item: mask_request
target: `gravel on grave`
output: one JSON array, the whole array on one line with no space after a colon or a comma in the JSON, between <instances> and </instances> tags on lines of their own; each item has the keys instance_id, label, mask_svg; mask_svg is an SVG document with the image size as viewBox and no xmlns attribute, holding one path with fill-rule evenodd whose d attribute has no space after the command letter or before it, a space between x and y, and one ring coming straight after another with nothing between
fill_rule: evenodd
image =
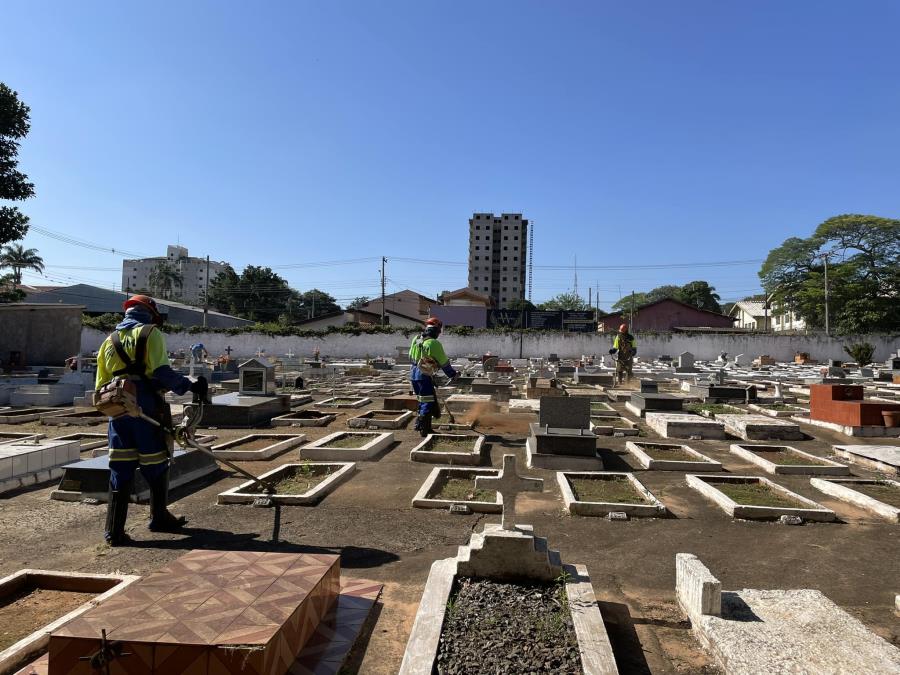
<instances>
[{"instance_id":1,"label":"gravel on grave","mask_svg":"<svg viewBox=\"0 0 900 675\"><path fill-rule=\"evenodd\" d=\"M528 582L511 583L479 579L461 578L458 582L447 608L441 635L436 664L439 675L509 674L527 673L582 674L582 669L577 640L565 594L565 585Z\"/></svg>"}]
</instances>

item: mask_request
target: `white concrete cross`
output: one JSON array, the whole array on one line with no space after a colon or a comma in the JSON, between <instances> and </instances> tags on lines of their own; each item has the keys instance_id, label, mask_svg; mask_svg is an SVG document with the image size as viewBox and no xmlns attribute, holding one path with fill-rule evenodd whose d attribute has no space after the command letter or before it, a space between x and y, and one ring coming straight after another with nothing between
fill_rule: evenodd
<instances>
[{"instance_id":1,"label":"white concrete cross","mask_svg":"<svg viewBox=\"0 0 900 675\"><path fill-rule=\"evenodd\" d=\"M290 348L286 355L287 358L293 358L295 355Z\"/></svg>"},{"instance_id":2,"label":"white concrete cross","mask_svg":"<svg viewBox=\"0 0 900 675\"><path fill-rule=\"evenodd\" d=\"M500 493L502 500L501 528L505 530L514 530L516 496L521 492L541 492L543 488L543 479L526 477L520 477L516 470L516 455L507 454L503 456L503 464L499 476L476 476L476 490L483 489L488 490L493 489Z\"/></svg>"}]
</instances>

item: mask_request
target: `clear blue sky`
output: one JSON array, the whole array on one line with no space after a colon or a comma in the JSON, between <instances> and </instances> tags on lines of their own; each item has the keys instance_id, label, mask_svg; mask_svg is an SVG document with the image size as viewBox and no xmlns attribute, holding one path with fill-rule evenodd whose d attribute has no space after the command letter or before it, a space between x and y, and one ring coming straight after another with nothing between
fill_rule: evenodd
<instances>
[{"instance_id":1,"label":"clear blue sky","mask_svg":"<svg viewBox=\"0 0 900 675\"><path fill-rule=\"evenodd\" d=\"M378 293L378 262L286 269L280 265L386 256L454 261L459 265L388 264L389 291L408 286L429 294L466 285L467 220L473 211L521 211L535 224L535 302L573 287L573 269L546 269L578 260L580 289L599 284L604 308L629 290L706 278L731 300L758 290L757 264L663 269L587 270L587 266L650 265L759 260L788 236L805 236L830 215L853 212L900 216L900 60L896 55L900 2L885 1L621 2L298 2L26 2L3 2L0 77L32 107L32 129L20 156L39 196L24 205L35 225L143 255L163 255L166 244L179 241L193 253L243 264L271 265L301 291L316 285L341 299ZM121 255L68 246L33 231L25 241L44 255L52 280L119 284Z\"/></svg>"}]
</instances>

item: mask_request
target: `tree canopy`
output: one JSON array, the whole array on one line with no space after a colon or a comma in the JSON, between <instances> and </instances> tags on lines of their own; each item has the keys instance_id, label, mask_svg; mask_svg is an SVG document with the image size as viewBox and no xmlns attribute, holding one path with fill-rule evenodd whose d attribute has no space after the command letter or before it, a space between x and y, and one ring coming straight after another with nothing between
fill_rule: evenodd
<instances>
[{"instance_id":1,"label":"tree canopy","mask_svg":"<svg viewBox=\"0 0 900 675\"><path fill-rule=\"evenodd\" d=\"M792 237L770 252L759 272L762 285L771 296L776 307L797 312L809 328L823 328L825 324L825 259L828 266L830 323L838 333L853 333L894 331L900 328L900 221L871 215L847 214L831 218L820 224L808 239Z\"/></svg>"},{"instance_id":2,"label":"tree canopy","mask_svg":"<svg viewBox=\"0 0 900 675\"><path fill-rule=\"evenodd\" d=\"M545 302L538 305L538 309L543 310L562 310L577 311L591 309L586 301L578 295L573 292L567 292L558 295Z\"/></svg>"},{"instance_id":3,"label":"tree canopy","mask_svg":"<svg viewBox=\"0 0 900 675\"><path fill-rule=\"evenodd\" d=\"M33 196L34 187L25 174L18 170L18 159L19 141L26 136L30 128L30 108L19 100L17 92L0 82L0 200L22 201ZM0 244L22 239L28 231L29 218L16 207L0 205Z\"/></svg>"},{"instance_id":4,"label":"tree canopy","mask_svg":"<svg viewBox=\"0 0 900 675\"><path fill-rule=\"evenodd\" d=\"M37 250L32 248L25 249L23 245L15 243L4 246L0 250L0 268L11 268L12 283L17 285L22 283L22 274L24 270L32 270L41 273L44 269L44 265L42 257L38 254Z\"/></svg>"},{"instance_id":5,"label":"tree canopy","mask_svg":"<svg viewBox=\"0 0 900 675\"><path fill-rule=\"evenodd\" d=\"M672 298L691 305L701 309L717 312L722 311L719 304L720 298L715 292L715 288L705 281L693 281L683 286L671 285L665 285L657 287L648 292L642 292L634 293L633 303L635 308L640 306L667 298ZM632 306L632 295L627 295L612 305L613 311L628 311Z\"/></svg>"},{"instance_id":6,"label":"tree canopy","mask_svg":"<svg viewBox=\"0 0 900 675\"><path fill-rule=\"evenodd\" d=\"M333 297L317 288L301 293L289 287L288 283L269 267L246 266L239 276L231 266L227 266L209 284L209 305L216 310L260 322L277 322L286 325L341 310Z\"/></svg>"},{"instance_id":7,"label":"tree canopy","mask_svg":"<svg viewBox=\"0 0 900 675\"><path fill-rule=\"evenodd\" d=\"M370 298L367 296L358 296L351 301L347 306L348 310L358 309L370 301Z\"/></svg>"}]
</instances>

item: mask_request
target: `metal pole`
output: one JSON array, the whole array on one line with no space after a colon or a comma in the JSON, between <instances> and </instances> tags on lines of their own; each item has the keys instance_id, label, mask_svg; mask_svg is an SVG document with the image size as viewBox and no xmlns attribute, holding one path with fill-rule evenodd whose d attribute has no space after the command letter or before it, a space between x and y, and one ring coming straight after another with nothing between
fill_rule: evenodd
<instances>
[{"instance_id":1,"label":"metal pole","mask_svg":"<svg viewBox=\"0 0 900 675\"><path fill-rule=\"evenodd\" d=\"M381 276L381 326L385 326L385 271L386 257L382 257Z\"/></svg>"},{"instance_id":2,"label":"metal pole","mask_svg":"<svg viewBox=\"0 0 900 675\"><path fill-rule=\"evenodd\" d=\"M208 296L209 282L210 258L208 254L206 257L206 271L205 280L204 303L203 323L203 327L207 328L207 321L209 306Z\"/></svg>"},{"instance_id":3,"label":"metal pole","mask_svg":"<svg viewBox=\"0 0 900 675\"><path fill-rule=\"evenodd\" d=\"M825 328L826 336L830 336L829 304L829 292L828 277L827 254L823 254L824 268L825 298Z\"/></svg>"}]
</instances>

